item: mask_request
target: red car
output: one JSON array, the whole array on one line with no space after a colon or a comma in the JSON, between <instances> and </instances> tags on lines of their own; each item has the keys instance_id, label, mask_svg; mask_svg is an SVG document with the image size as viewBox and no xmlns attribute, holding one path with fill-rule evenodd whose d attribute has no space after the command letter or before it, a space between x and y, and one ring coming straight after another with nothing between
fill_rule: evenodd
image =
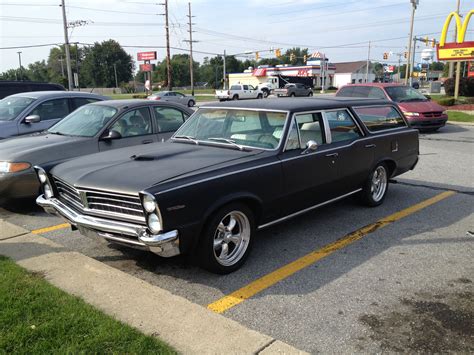
<instances>
[{"instance_id":1,"label":"red car","mask_svg":"<svg viewBox=\"0 0 474 355\"><path fill-rule=\"evenodd\" d=\"M388 99L398 104L398 105L413 128L426 131L435 131L444 126L448 119L447 113L444 107L432 101L411 87L394 83L369 83L367 84L355 84L343 86L337 91L336 96L343 97L358 97L373 98Z\"/></svg>"}]
</instances>

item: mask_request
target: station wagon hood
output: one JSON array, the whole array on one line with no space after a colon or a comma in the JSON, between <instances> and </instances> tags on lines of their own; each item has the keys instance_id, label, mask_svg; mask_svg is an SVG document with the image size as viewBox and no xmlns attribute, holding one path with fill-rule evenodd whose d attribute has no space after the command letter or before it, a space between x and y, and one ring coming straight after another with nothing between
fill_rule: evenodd
<instances>
[{"instance_id":1,"label":"station wagon hood","mask_svg":"<svg viewBox=\"0 0 474 355\"><path fill-rule=\"evenodd\" d=\"M77 187L88 189L105 190L119 193L134 194L149 187L183 175L197 174L204 169L217 166L224 166L232 162L232 164L250 159L261 151L243 151L213 146L182 143L165 142L119 149L107 152L95 154L75 159L59 165L52 169L51 174Z\"/></svg>"}]
</instances>

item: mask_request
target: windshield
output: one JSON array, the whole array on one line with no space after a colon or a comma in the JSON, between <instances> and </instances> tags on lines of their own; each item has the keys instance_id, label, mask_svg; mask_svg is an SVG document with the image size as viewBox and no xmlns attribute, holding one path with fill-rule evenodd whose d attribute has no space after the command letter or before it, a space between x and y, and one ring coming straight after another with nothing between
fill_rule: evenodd
<instances>
[{"instance_id":1,"label":"windshield","mask_svg":"<svg viewBox=\"0 0 474 355\"><path fill-rule=\"evenodd\" d=\"M8 97L0 100L0 121L7 121L15 119L19 114L33 102L37 99L26 97Z\"/></svg>"},{"instance_id":2,"label":"windshield","mask_svg":"<svg viewBox=\"0 0 474 355\"><path fill-rule=\"evenodd\" d=\"M193 116L180 127L173 137L174 141L184 139L189 142L216 144L224 144L235 148L239 146L244 147L268 149L276 149L279 145L282 138L287 112L266 112L254 110L244 110L224 108L201 108Z\"/></svg>"},{"instance_id":3,"label":"windshield","mask_svg":"<svg viewBox=\"0 0 474 355\"><path fill-rule=\"evenodd\" d=\"M426 97L410 87L406 86L396 86L392 87L386 87L385 89L388 94L393 101L401 103L401 102L422 101L427 101Z\"/></svg>"},{"instance_id":4,"label":"windshield","mask_svg":"<svg viewBox=\"0 0 474 355\"><path fill-rule=\"evenodd\" d=\"M89 104L81 107L66 117L48 130L49 133L64 135L87 137L93 137L106 125L117 112L115 108L106 106Z\"/></svg>"}]
</instances>

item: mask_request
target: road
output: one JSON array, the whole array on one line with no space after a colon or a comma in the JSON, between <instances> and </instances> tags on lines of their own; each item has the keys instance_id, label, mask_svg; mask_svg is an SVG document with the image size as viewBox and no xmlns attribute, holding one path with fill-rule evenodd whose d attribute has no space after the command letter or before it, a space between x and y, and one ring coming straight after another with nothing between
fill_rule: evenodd
<instances>
[{"instance_id":1,"label":"road","mask_svg":"<svg viewBox=\"0 0 474 355\"><path fill-rule=\"evenodd\" d=\"M420 135L420 161L415 170L397 178L397 183L391 184L385 203L377 208L361 207L355 199L348 199L312 212L259 233L251 255L244 267L231 275L221 276L210 274L196 267L185 257L163 259L148 253L105 244L85 237L64 227L60 219L45 214L33 206L0 211L0 218L34 231L54 241L220 313L247 326L309 352L373 352L388 351L421 352L474 352L473 315L474 203L474 127L449 125L437 133Z\"/></svg>"}]
</instances>

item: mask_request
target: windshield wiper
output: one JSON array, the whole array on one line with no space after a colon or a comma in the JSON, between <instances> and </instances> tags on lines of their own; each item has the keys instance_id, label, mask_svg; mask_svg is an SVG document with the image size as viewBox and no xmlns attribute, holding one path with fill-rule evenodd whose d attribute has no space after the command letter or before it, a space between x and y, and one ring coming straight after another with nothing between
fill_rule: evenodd
<instances>
[{"instance_id":1,"label":"windshield wiper","mask_svg":"<svg viewBox=\"0 0 474 355\"><path fill-rule=\"evenodd\" d=\"M400 103L405 102L420 101L427 101L427 99L419 98L410 98L408 99L403 99L399 100Z\"/></svg>"},{"instance_id":2,"label":"windshield wiper","mask_svg":"<svg viewBox=\"0 0 474 355\"><path fill-rule=\"evenodd\" d=\"M197 145L199 144L198 140L195 139L195 137L187 135L176 135L178 136L174 136L173 139L185 139L191 141Z\"/></svg>"},{"instance_id":3,"label":"windshield wiper","mask_svg":"<svg viewBox=\"0 0 474 355\"><path fill-rule=\"evenodd\" d=\"M207 140L212 141L222 142L227 143L239 149L239 150L243 150L245 149L244 146L237 144L234 140L225 138L217 137L209 137L211 138L207 138Z\"/></svg>"},{"instance_id":4,"label":"windshield wiper","mask_svg":"<svg viewBox=\"0 0 474 355\"><path fill-rule=\"evenodd\" d=\"M58 131L47 131L48 133L62 136L66 136L67 135Z\"/></svg>"}]
</instances>

